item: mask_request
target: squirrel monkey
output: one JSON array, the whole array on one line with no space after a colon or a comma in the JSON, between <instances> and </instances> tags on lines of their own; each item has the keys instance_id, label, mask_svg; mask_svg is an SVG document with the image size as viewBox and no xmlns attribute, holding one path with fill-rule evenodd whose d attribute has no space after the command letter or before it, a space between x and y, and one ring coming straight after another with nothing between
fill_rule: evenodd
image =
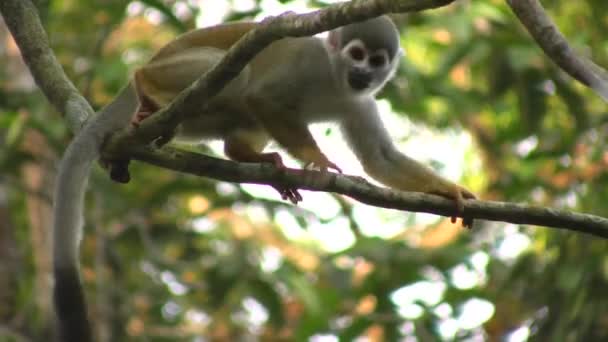
<instances>
[{"instance_id":1,"label":"squirrel monkey","mask_svg":"<svg viewBox=\"0 0 608 342\"><path fill-rule=\"evenodd\" d=\"M471 192L439 176L427 167L399 152L391 140L379 117L374 96L394 74L401 54L398 30L386 15L377 18L345 26L331 31L326 39L315 37L287 38L274 42L252 59L246 68L199 112L189 117L179 125L175 139L197 142L212 138L222 138L226 155L233 160L247 162L267 162L283 167L279 154L262 151L270 140L274 140L296 158L322 170L341 170L321 152L309 130L308 123L329 121L338 123L345 138L369 175L389 187L401 190L433 193L454 200L459 210L463 211L463 199L475 198ZM61 333L65 341L91 341L92 336L86 313L83 291L78 272L78 246L82 231L82 210L87 176L92 163L99 155L99 148L104 137L132 121L135 126L147 116L164 106L219 61L237 40L259 24L253 23L233 23L191 31L182 35L162 48L147 64L136 71L130 84L84 128L67 150L60 167L55 198L54 244L55 300ZM283 198L296 202L302 199L296 189L279 189Z\"/></svg>"}]
</instances>

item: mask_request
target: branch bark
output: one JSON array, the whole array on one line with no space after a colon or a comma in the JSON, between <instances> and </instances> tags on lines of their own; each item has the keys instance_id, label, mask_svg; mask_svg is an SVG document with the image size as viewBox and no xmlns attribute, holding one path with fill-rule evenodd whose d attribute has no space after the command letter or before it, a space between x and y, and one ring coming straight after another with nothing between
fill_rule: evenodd
<instances>
[{"instance_id":1,"label":"branch bark","mask_svg":"<svg viewBox=\"0 0 608 342\"><path fill-rule=\"evenodd\" d=\"M450 217L457 215L454 202L438 196L421 193L404 192L376 186L358 177L343 175L327 172L294 169L280 170L269 164L261 164L239 163L166 147L159 149L138 145L131 148L128 153L135 159L161 167L177 171L230 182L289 186L307 190L339 193L353 198L363 203L379 207L416 212L423 212ZM581 232L608 239L608 219L602 217L551 208L504 202L471 200L465 200L465 217L470 218L551 227Z\"/></svg>"},{"instance_id":2,"label":"branch bark","mask_svg":"<svg viewBox=\"0 0 608 342\"><path fill-rule=\"evenodd\" d=\"M608 103L608 72L604 69L590 60L578 54L570 45L566 39L548 15L538 0L508 0L507 2L520 21L543 50L548 57L552 60L563 70L575 79L594 90L599 95Z\"/></svg>"}]
</instances>

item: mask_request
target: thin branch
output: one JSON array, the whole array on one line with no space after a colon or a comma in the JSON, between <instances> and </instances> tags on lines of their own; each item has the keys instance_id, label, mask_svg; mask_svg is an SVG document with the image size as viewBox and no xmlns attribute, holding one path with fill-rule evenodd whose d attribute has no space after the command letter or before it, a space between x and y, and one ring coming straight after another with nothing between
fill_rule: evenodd
<instances>
[{"instance_id":1,"label":"thin branch","mask_svg":"<svg viewBox=\"0 0 608 342\"><path fill-rule=\"evenodd\" d=\"M230 182L287 186L307 190L339 193L374 206L416 212L425 212L449 217L457 215L453 201L437 196L420 193L398 191L376 186L357 177L335 174L335 173L293 169L281 170L269 164L259 164L239 163L166 147L156 151L149 147L133 146L128 151L133 158L161 167L173 170ZM608 219L597 216L550 208L503 202L471 200L466 200L464 211L466 218L508 222L516 224L527 224L558 228L581 232L601 237L608 238Z\"/></svg>"},{"instance_id":2,"label":"thin branch","mask_svg":"<svg viewBox=\"0 0 608 342\"><path fill-rule=\"evenodd\" d=\"M0 5L0 11L15 41L19 47L22 56L38 86L57 111L64 114L73 132L77 132L83 124L94 112L88 103L82 96L67 76L50 47L47 35L40 21L37 9L30 0L1 0Z\"/></svg>"},{"instance_id":3,"label":"thin branch","mask_svg":"<svg viewBox=\"0 0 608 342\"><path fill-rule=\"evenodd\" d=\"M608 72L590 60L581 56L573 49L545 11L538 0L507 0L508 4L519 19L546 54L551 59L563 70L574 78L592 89L606 101L608 102Z\"/></svg>"}]
</instances>

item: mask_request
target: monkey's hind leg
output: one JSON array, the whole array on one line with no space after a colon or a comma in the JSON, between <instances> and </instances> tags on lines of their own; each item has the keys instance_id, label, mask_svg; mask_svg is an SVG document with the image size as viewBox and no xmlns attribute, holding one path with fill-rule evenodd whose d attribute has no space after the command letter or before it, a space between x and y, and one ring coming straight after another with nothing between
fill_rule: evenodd
<instances>
[{"instance_id":1,"label":"monkey's hind leg","mask_svg":"<svg viewBox=\"0 0 608 342\"><path fill-rule=\"evenodd\" d=\"M297 118L296 113L290 113L290 109L281 107L281 106L266 100L252 96L246 101L250 106L252 112L261 123L268 134L290 153L293 157L305 163L305 167L310 167L317 168L325 173L329 168L341 173L341 169L327 158L320 149L309 130L307 124L298 120L292 118Z\"/></svg>"},{"instance_id":2,"label":"monkey's hind leg","mask_svg":"<svg viewBox=\"0 0 608 342\"><path fill-rule=\"evenodd\" d=\"M279 153L274 152L268 153L261 153L269 139L267 135L262 132L251 132L239 131L233 133L224 140L224 152L232 160L243 162L249 162L270 163L279 169L286 169L286 168ZM276 185L272 186L280 193L282 200L288 200L295 205L303 199L298 190L299 189Z\"/></svg>"},{"instance_id":3,"label":"monkey's hind leg","mask_svg":"<svg viewBox=\"0 0 608 342\"><path fill-rule=\"evenodd\" d=\"M135 128L139 127L140 123L145 119L161 108L161 105L152 99L150 95L148 95L146 91L152 92L143 88L147 83L141 70L137 70L134 75L133 84L136 91L137 96L139 104L138 108L133 115L131 119L131 125ZM151 85L147 86L151 88Z\"/></svg>"}]
</instances>

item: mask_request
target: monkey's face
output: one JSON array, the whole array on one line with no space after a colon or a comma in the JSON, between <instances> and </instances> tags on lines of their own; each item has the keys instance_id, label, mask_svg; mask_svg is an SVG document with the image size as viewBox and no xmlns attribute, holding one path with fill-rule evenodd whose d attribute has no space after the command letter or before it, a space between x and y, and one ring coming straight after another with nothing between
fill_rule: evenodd
<instances>
[{"instance_id":1,"label":"monkey's face","mask_svg":"<svg viewBox=\"0 0 608 342\"><path fill-rule=\"evenodd\" d=\"M340 58L344 66L342 70L344 81L351 92L362 95L374 94L381 89L393 74L396 66L395 60L391 60L387 49L382 49L370 50L360 39L354 39L346 44L340 51Z\"/></svg>"}]
</instances>

